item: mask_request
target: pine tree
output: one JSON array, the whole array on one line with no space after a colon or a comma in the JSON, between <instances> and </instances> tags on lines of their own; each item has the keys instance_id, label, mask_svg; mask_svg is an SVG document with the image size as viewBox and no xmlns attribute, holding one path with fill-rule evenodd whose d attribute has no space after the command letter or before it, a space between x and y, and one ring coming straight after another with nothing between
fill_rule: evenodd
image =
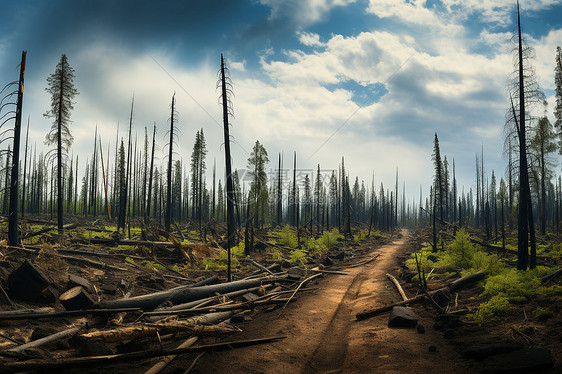
<instances>
[{"instance_id":1,"label":"pine tree","mask_svg":"<svg viewBox=\"0 0 562 374\"><path fill-rule=\"evenodd\" d=\"M204 186L206 165L205 158L207 153L205 137L202 129L196 132L196 137L191 157L191 184L192 206L192 218L197 219L201 225L202 216L203 196L204 192L203 188Z\"/></svg>"},{"instance_id":2,"label":"pine tree","mask_svg":"<svg viewBox=\"0 0 562 374\"><path fill-rule=\"evenodd\" d=\"M174 166L174 176L172 184L172 218L177 221L181 219L181 213L182 181L182 168L180 160L176 160Z\"/></svg>"},{"instance_id":3,"label":"pine tree","mask_svg":"<svg viewBox=\"0 0 562 374\"><path fill-rule=\"evenodd\" d=\"M442 223L444 219L443 214L443 201L445 192L444 191L444 181L443 164L441 160L439 145L439 141L436 133L435 132L434 143L434 147L433 158L435 171L434 180L434 184L435 202L438 202L437 207L439 211L441 221Z\"/></svg>"},{"instance_id":4,"label":"pine tree","mask_svg":"<svg viewBox=\"0 0 562 374\"><path fill-rule=\"evenodd\" d=\"M73 108L73 99L78 93L73 82L75 76L73 68L69 65L67 57L63 53L54 73L47 78L48 87L45 89L51 96L51 109L44 114L45 117L54 119L53 125L46 137L45 144L52 145L56 144L57 147L55 151L57 162L57 222L59 235L63 234L63 214L62 171L64 166L63 161L73 141L69 126L70 120L70 114Z\"/></svg>"},{"instance_id":5,"label":"pine tree","mask_svg":"<svg viewBox=\"0 0 562 374\"><path fill-rule=\"evenodd\" d=\"M247 161L248 163L249 174L252 179L250 193L252 205L254 206L254 227L260 228L265 221L265 217L267 216L269 196L267 186L267 175L265 171L265 166L269 161L267 152L263 146L258 140L257 140Z\"/></svg>"},{"instance_id":6,"label":"pine tree","mask_svg":"<svg viewBox=\"0 0 562 374\"><path fill-rule=\"evenodd\" d=\"M533 130L530 150L533 155L533 159L538 163L538 167L531 169L538 172L538 183L540 186L539 200L540 204L539 213L539 217L541 224L541 234L546 235L546 185L549 184L552 176L553 163L549 156L557 150L557 145L555 141L556 135L550 122L545 115L539 120L537 125Z\"/></svg>"},{"instance_id":7,"label":"pine tree","mask_svg":"<svg viewBox=\"0 0 562 374\"><path fill-rule=\"evenodd\" d=\"M556 101L554 111L554 115L555 121L554 126L558 132L559 140L559 153L562 154L562 48L559 46L557 46L555 60L555 97Z\"/></svg>"}]
</instances>

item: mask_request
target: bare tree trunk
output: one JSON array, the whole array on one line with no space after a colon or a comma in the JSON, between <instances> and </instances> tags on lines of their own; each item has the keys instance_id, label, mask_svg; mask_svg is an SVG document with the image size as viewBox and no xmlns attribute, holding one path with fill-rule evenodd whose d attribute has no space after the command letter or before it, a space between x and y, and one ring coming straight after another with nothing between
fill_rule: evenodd
<instances>
[{"instance_id":1,"label":"bare tree trunk","mask_svg":"<svg viewBox=\"0 0 562 374\"><path fill-rule=\"evenodd\" d=\"M10 199L9 210L9 218L8 239L9 245L15 246L19 246L18 229L18 203L19 181L19 158L21 129L21 120L23 100L23 93L25 72L26 56L26 51L23 51L20 67L20 74L16 108L16 114L14 130L14 139L12 163L11 174Z\"/></svg>"},{"instance_id":2,"label":"bare tree trunk","mask_svg":"<svg viewBox=\"0 0 562 374\"><path fill-rule=\"evenodd\" d=\"M221 53L221 89L223 113L223 124L225 147L225 162L226 174L227 196L227 225L228 229L227 240L228 263L227 270L229 283L232 279L231 272L231 249L235 244L235 232L234 209L234 194L232 178L230 146L229 123L229 101L225 68L223 55Z\"/></svg>"}]
</instances>

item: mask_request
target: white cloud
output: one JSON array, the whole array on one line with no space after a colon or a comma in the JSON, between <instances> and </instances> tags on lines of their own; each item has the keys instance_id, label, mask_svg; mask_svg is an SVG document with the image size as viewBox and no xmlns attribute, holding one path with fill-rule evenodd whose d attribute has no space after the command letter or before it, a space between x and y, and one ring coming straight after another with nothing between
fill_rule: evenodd
<instances>
[{"instance_id":1,"label":"white cloud","mask_svg":"<svg viewBox=\"0 0 562 374\"><path fill-rule=\"evenodd\" d=\"M308 46L323 46L324 44L320 41L320 37L319 35L315 33L303 32L298 32L297 35L299 40L303 45Z\"/></svg>"},{"instance_id":2,"label":"white cloud","mask_svg":"<svg viewBox=\"0 0 562 374\"><path fill-rule=\"evenodd\" d=\"M536 52L536 58L532 63L534 64L539 81L543 88L553 90L554 88L554 73L556 49L557 46L562 46L562 29L552 29L548 34L535 41L532 44Z\"/></svg>"},{"instance_id":3,"label":"white cloud","mask_svg":"<svg viewBox=\"0 0 562 374\"><path fill-rule=\"evenodd\" d=\"M246 60L245 60L238 62L234 61L230 62L229 65L231 70L236 70L242 72L246 71L246 67L245 69L246 64Z\"/></svg>"}]
</instances>

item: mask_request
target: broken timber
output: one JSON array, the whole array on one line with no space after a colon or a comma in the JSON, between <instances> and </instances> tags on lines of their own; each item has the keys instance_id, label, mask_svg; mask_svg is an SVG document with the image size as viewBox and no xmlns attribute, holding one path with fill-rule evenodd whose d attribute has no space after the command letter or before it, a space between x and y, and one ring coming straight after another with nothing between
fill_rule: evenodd
<instances>
[{"instance_id":1,"label":"broken timber","mask_svg":"<svg viewBox=\"0 0 562 374\"><path fill-rule=\"evenodd\" d=\"M392 282L396 287L404 302L408 300L408 298L405 293L399 282L395 277L388 273L386 275Z\"/></svg>"},{"instance_id":2,"label":"broken timber","mask_svg":"<svg viewBox=\"0 0 562 374\"><path fill-rule=\"evenodd\" d=\"M416 303L426 298L432 296L439 291L452 291L457 290L471 283L474 283L483 279L486 274L482 271L478 272L459 279L446 286L434 291L418 295L412 298L396 303L361 312L356 314L356 319L361 320L373 317L377 315L391 311L394 306L403 306L409 304Z\"/></svg>"},{"instance_id":3,"label":"broken timber","mask_svg":"<svg viewBox=\"0 0 562 374\"><path fill-rule=\"evenodd\" d=\"M0 373L9 373L29 371L33 370L37 371L56 370L60 370L68 368L87 367L99 366L119 362L133 361L147 358L165 356L199 352L227 350L265 343L274 342L286 338L286 336L277 336L265 338L235 341L192 347L172 349L152 350L120 354L101 356L60 358L54 359L45 359L31 360L20 362L13 362L0 364Z\"/></svg>"},{"instance_id":4,"label":"broken timber","mask_svg":"<svg viewBox=\"0 0 562 374\"><path fill-rule=\"evenodd\" d=\"M98 307L107 309L122 308L139 308L145 310L151 310L155 309L160 305L170 302L173 304L179 304L201 299L215 295L217 293L225 293L235 291L241 289L260 286L264 284L287 280L283 278L272 278L270 279L258 279L234 281L229 283L224 283L197 287L187 286L182 286L159 292L133 297L104 301L97 304Z\"/></svg>"}]
</instances>

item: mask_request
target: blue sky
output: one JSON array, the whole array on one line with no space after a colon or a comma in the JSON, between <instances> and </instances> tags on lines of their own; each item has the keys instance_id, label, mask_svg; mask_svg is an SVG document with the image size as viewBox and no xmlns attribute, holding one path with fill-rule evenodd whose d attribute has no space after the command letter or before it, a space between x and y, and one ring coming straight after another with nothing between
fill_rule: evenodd
<instances>
[{"instance_id":1,"label":"blue sky","mask_svg":"<svg viewBox=\"0 0 562 374\"><path fill-rule=\"evenodd\" d=\"M202 127L208 141L208 168L216 157L220 176L223 169L221 113L215 88L221 53L226 57L234 84L233 167L243 170L249 152L257 139L266 146L274 168L278 152L283 152L286 166L293 164L290 155L296 150L300 168L336 169L343 155L352 178L357 176L369 185L373 171L378 182L391 187L397 166L409 196L417 196L420 184L426 192L432 177L431 153L434 132L439 134L442 155L455 159L457 176L466 190L474 186L474 157L484 146L485 172L503 176L506 162L502 157L504 115L508 104L505 93L507 76L513 70L510 39L515 29L515 2L499 0L281 0L197 1L87 0L17 1L0 0L3 18L0 28L0 81L5 84L16 79L21 50L28 50L24 106L24 116L30 118L30 142L41 148L51 121L42 117L50 102L45 90L47 78L64 52L76 73L75 85L79 91L72 116L73 152L80 156L80 173L92 148L94 129L98 125L104 146L114 151L117 123L121 124L119 137L124 136L133 92L136 100L133 127L141 143L145 127L158 126L157 142L163 148L171 96L176 92L180 134L176 157L189 160L196 131ZM529 43L536 49L535 70L549 102L548 115L552 117L555 46L562 45L562 0L525 0L521 1L523 30ZM159 162L163 162L163 152L159 152Z\"/></svg>"}]
</instances>

